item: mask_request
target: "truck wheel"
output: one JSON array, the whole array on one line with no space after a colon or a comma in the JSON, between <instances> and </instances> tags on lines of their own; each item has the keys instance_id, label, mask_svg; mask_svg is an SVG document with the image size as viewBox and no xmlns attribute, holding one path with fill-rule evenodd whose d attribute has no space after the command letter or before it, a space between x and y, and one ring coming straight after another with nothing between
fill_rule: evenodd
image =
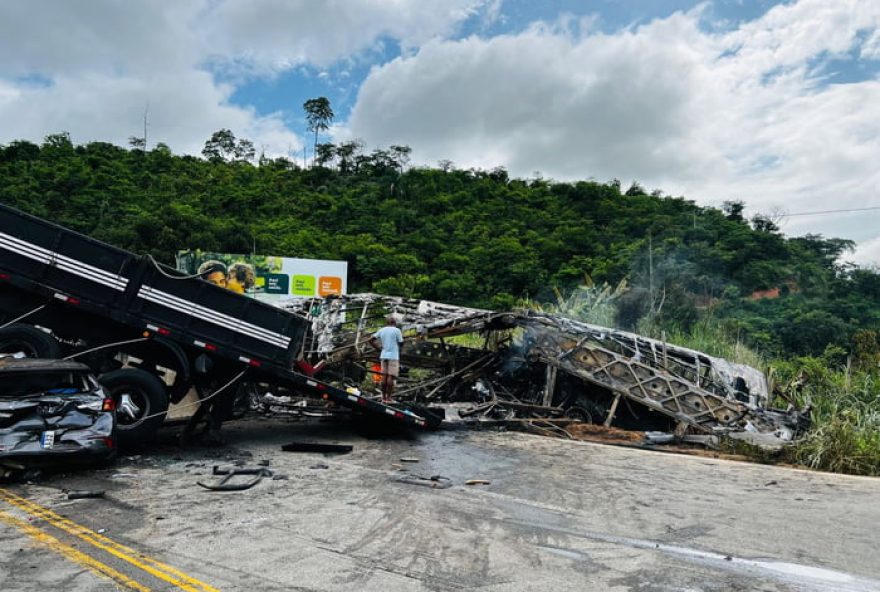
<instances>
[{"instance_id":1,"label":"truck wheel","mask_svg":"<svg viewBox=\"0 0 880 592\"><path fill-rule=\"evenodd\" d=\"M60 358L60 346L57 340L51 335L31 325L25 324L13 324L0 330L0 353L11 354L22 353L27 358Z\"/></svg>"},{"instance_id":2,"label":"truck wheel","mask_svg":"<svg viewBox=\"0 0 880 592\"><path fill-rule=\"evenodd\" d=\"M168 398L163 384L158 378L146 371L134 368L123 368L100 375L98 380L116 403L117 427L117 439L121 448L129 448L149 442L163 423L168 407Z\"/></svg>"}]
</instances>

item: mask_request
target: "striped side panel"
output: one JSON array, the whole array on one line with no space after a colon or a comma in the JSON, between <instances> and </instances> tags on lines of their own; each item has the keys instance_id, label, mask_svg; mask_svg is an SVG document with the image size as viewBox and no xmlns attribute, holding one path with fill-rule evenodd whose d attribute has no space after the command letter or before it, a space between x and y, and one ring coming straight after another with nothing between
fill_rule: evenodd
<instances>
[{"instance_id":1,"label":"striped side panel","mask_svg":"<svg viewBox=\"0 0 880 592\"><path fill-rule=\"evenodd\" d=\"M146 300L189 315L225 328L242 333L275 346L285 349L289 346L290 338L283 335L244 321L154 288L150 286L143 285L137 295Z\"/></svg>"},{"instance_id":2,"label":"striped side panel","mask_svg":"<svg viewBox=\"0 0 880 592\"><path fill-rule=\"evenodd\" d=\"M78 260L38 246L5 233L0 232L0 247L7 250L59 269L120 291L124 290L128 283L128 279Z\"/></svg>"}]
</instances>

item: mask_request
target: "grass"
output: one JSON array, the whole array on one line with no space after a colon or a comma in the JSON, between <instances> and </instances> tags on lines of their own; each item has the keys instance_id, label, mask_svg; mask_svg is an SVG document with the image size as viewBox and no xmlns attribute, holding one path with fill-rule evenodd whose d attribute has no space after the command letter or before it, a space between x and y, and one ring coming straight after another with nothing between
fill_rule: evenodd
<instances>
[{"instance_id":1,"label":"grass","mask_svg":"<svg viewBox=\"0 0 880 592\"><path fill-rule=\"evenodd\" d=\"M801 409L810 407L812 426L804 435L775 458L818 470L859 475L880 476L880 370L876 366L854 367L847 362L846 352L831 347L823 356L785 359L768 359L750 347L710 316L706 316L687 329L658 325L650 318L641 319L638 329L639 333L735 362L755 367L768 374L772 385L785 396L776 400L777 404L785 405L787 399ZM557 293L557 303L532 307L604 326L613 327L615 299L626 290L623 285L614 290L587 285L577 288L568 299ZM769 462L766 452L756 449L739 449L755 461Z\"/></svg>"},{"instance_id":2,"label":"grass","mask_svg":"<svg viewBox=\"0 0 880 592\"><path fill-rule=\"evenodd\" d=\"M775 367L780 384L795 385L790 388L792 396L798 405L810 405L813 425L810 431L785 453L788 460L816 469L851 474L880 476L880 380L875 369L844 367L835 367L821 358L799 358L778 363Z\"/></svg>"}]
</instances>

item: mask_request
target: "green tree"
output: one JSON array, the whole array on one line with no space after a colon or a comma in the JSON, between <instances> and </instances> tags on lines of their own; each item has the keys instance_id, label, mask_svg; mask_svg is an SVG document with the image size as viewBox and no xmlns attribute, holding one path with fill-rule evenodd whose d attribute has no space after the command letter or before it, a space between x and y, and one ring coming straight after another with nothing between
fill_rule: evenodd
<instances>
[{"instance_id":1,"label":"green tree","mask_svg":"<svg viewBox=\"0 0 880 592\"><path fill-rule=\"evenodd\" d=\"M210 139L206 141L202 153L205 158L211 161L224 161L228 156L233 155L236 147L234 134L228 129L223 128L213 133Z\"/></svg>"},{"instance_id":2,"label":"green tree","mask_svg":"<svg viewBox=\"0 0 880 592\"><path fill-rule=\"evenodd\" d=\"M207 140L202 151L203 156L210 161L215 162L221 162L229 160L245 161L249 161L253 159L255 155L255 151L253 143L249 140L245 139L236 139L235 135L228 129L223 128L214 133L209 140Z\"/></svg>"},{"instance_id":3,"label":"green tree","mask_svg":"<svg viewBox=\"0 0 880 592\"><path fill-rule=\"evenodd\" d=\"M316 145L315 161L320 166L324 166L333 161L336 156L336 146L332 143L321 143Z\"/></svg>"},{"instance_id":4,"label":"green tree","mask_svg":"<svg viewBox=\"0 0 880 592\"><path fill-rule=\"evenodd\" d=\"M318 135L319 131L323 131L328 129L335 116L329 101L326 97L318 97L304 102L303 107L306 113L307 129L314 132L315 136L314 141L314 150L315 158L317 157Z\"/></svg>"}]
</instances>

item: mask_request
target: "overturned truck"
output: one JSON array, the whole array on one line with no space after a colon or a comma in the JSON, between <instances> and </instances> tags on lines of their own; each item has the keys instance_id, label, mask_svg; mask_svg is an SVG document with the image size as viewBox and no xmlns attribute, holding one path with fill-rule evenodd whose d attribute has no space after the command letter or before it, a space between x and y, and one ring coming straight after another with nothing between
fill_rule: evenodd
<instances>
[{"instance_id":1,"label":"overturned truck","mask_svg":"<svg viewBox=\"0 0 880 592\"><path fill-rule=\"evenodd\" d=\"M792 440L809 426L808 413L794 409L771 409L767 381L760 371L697 351L631 333L597 326L556 315L525 310L502 313L371 294L363 294L288 305L312 320L304 354L315 363L324 363L326 379L358 384L372 369L375 352L366 345L376 320L387 314L397 314L408 337L400 356L409 373L402 378L397 396L421 402L467 402L460 415L509 421L556 420L582 421L626 428L741 438L772 447Z\"/></svg>"}]
</instances>

